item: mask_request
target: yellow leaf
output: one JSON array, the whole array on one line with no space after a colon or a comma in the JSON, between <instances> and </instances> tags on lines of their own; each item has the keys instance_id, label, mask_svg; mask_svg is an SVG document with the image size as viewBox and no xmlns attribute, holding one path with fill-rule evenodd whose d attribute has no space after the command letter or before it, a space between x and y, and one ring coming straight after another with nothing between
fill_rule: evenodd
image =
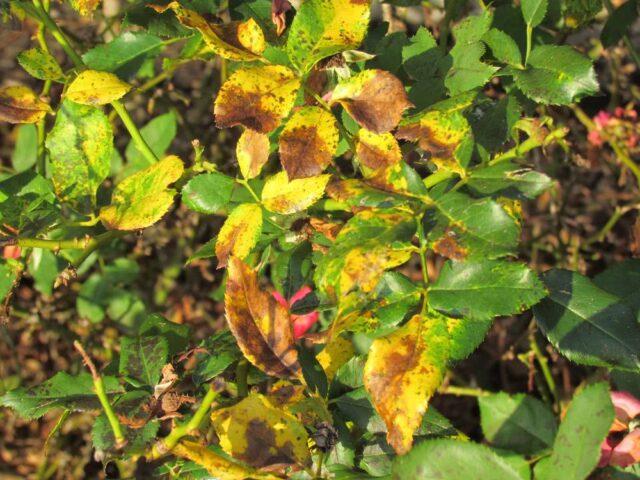
<instances>
[{"instance_id":1,"label":"yellow leaf","mask_svg":"<svg viewBox=\"0 0 640 480\"><path fill-rule=\"evenodd\" d=\"M296 110L287 122L279 138L279 146L280 160L290 179L304 178L319 175L330 163L337 150L339 138L339 134L335 117L329 112L320 107L308 106Z\"/></svg>"},{"instance_id":2,"label":"yellow leaf","mask_svg":"<svg viewBox=\"0 0 640 480\"><path fill-rule=\"evenodd\" d=\"M414 251L410 246L402 245L398 248L393 248L388 245L382 244L380 245L372 245L353 248L345 256L344 262L340 276L339 286L340 290L343 294L349 292L353 289L357 288L366 293L370 292L375 288L383 273L387 270L403 264L408 261Z\"/></svg>"},{"instance_id":3,"label":"yellow leaf","mask_svg":"<svg viewBox=\"0 0 640 480\"><path fill-rule=\"evenodd\" d=\"M405 454L411 449L414 433L421 423L422 418L428 407L428 401L442 382L448 357L449 343L445 318L436 314L426 316L416 315L403 326L388 336L376 339L370 347L369 354L364 370L364 385L370 395L374 406L387 426L387 441L398 454Z\"/></svg>"},{"instance_id":4,"label":"yellow leaf","mask_svg":"<svg viewBox=\"0 0 640 480\"><path fill-rule=\"evenodd\" d=\"M308 72L318 60L349 49L356 48L363 40L367 32L370 13L370 0L305 0L300 6L292 23L287 42L286 49L289 57L294 65L303 72Z\"/></svg>"},{"instance_id":5,"label":"yellow leaf","mask_svg":"<svg viewBox=\"0 0 640 480\"><path fill-rule=\"evenodd\" d=\"M269 156L270 144L268 136L262 133L257 132L250 129L245 129L240 137L236 146L236 154L240 169L242 174L245 179L250 179L255 177L260 174L262 168L267 161Z\"/></svg>"},{"instance_id":6,"label":"yellow leaf","mask_svg":"<svg viewBox=\"0 0 640 480\"><path fill-rule=\"evenodd\" d=\"M358 132L356 144L356 155L360 163L361 169L365 178L374 178L382 173L389 168L400 163L402 159L402 154L398 143L394 136L390 133L376 134L366 129L362 129Z\"/></svg>"},{"instance_id":7,"label":"yellow leaf","mask_svg":"<svg viewBox=\"0 0 640 480\"><path fill-rule=\"evenodd\" d=\"M324 371L329 382L332 381L338 369L352 357L355 353L352 341L341 336L334 336L329 341L321 352L317 355L317 359Z\"/></svg>"},{"instance_id":8,"label":"yellow leaf","mask_svg":"<svg viewBox=\"0 0 640 480\"><path fill-rule=\"evenodd\" d=\"M218 480L246 480L250 479L261 480L276 480L281 478L270 474L258 471L253 468L232 461L197 443L183 440L172 449L171 453L179 457L190 460L203 467Z\"/></svg>"},{"instance_id":9,"label":"yellow leaf","mask_svg":"<svg viewBox=\"0 0 640 480\"><path fill-rule=\"evenodd\" d=\"M99 216L106 228L122 230L131 230L145 228L157 222L166 212L172 204L176 191L167 187L180 178L184 169L183 162L176 156L168 156L155 164L126 178L114 189L110 205L102 208Z\"/></svg>"},{"instance_id":10,"label":"yellow leaf","mask_svg":"<svg viewBox=\"0 0 640 480\"><path fill-rule=\"evenodd\" d=\"M434 109L418 116L406 120L401 123L396 133L397 138L414 142L418 142L419 147L430 154L430 160L440 168L464 174L466 169L459 162L457 151L463 141L470 131L470 125L460 110L444 110Z\"/></svg>"},{"instance_id":11,"label":"yellow leaf","mask_svg":"<svg viewBox=\"0 0 640 480\"><path fill-rule=\"evenodd\" d=\"M245 203L237 206L228 217L219 232L216 243L215 249L218 260L218 268L224 268L230 255L243 259L248 255L255 246L260 236L262 229L262 210L259 205L251 203Z\"/></svg>"},{"instance_id":12,"label":"yellow leaf","mask_svg":"<svg viewBox=\"0 0 640 480\"><path fill-rule=\"evenodd\" d=\"M241 125L261 133L267 133L278 127L282 118L290 112L301 84L300 80L293 71L286 67L278 65L243 68L232 74L222 86L215 101L214 110L217 127L223 128Z\"/></svg>"},{"instance_id":13,"label":"yellow leaf","mask_svg":"<svg viewBox=\"0 0 640 480\"><path fill-rule=\"evenodd\" d=\"M323 196L325 188L331 176L327 174L301 179L289 180L286 172L280 172L267 179L262 192L262 200L264 207L271 211L282 214L293 214L304 210L310 206Z\"/></svg>"},{"instance_id":14,"label":"yellow leaf","mask_svg":"<svg viewBox=\"0 0 640 480\"><path fill-rule=\"evenodd\" d=\"M228 325L245 357L255 366L270 375L287 378L301 378L301 370L295 345L291 320L288 311L274 299L272 295L259 287L257 273L239 259L233 256L228 259L228 276L225 294L225 312Z\"/></svg>"},{"instance_id":15,"label":"yellow leaf","mask_svg":"<svg viewBox=\"0 0 640 480\"><path fill-rule=\"evenodd\" d=\"M8 86L0 89L0 120L12 123L36 123L43 118L48 113L52 112L50 106L39 98L32 90L24 86Z\"/></svg>"},{"instance_id":16,"label":"yellow leaf","mask_svg":"<svg viewBox=\"0 0 640 480\"><path fill-rule=\"evenodd\" d=\"M78 103L85 105L97 106L107 104L119 99L132 89L132 87L118 78L115 74L111 73L92 70L87 70L80 73L71 83L68 87L65 94L66 98Z\"/></svg>"},{"instance_id":17,"label":"yellow leaf","mask_svg":"<svg viewBox=\"0 0 640 480\"><path fill-rule=\"evenodd\" d=\"M101 0L71 0L70 2L73 8L81 14L81 15L86 16L91 14L95 11L99 4Z\"/></svg>"},{"instance_id":18,"label":"yellow leaf","mask_svg":"<svg viewBox=\"0 0 640 480\"><path fill-rule=\"evenodd\" d=\"M303 424L299 422L297 418L284 410L273 405L267 398L260 394L252 393L240 402L230 407L214 411L211 416L212 423L220 440L220 445L226 453L255 467L261 467L276 464L295 464L306 466L310 464L311 457L307 442L308 436Z\"/></svg>"},{"instance_id":19,"label":"yellow leaf","mask_svg":"<svg viewBox=\"0 0 640 480\"><path fill-rule=\"evenodd\" d=\"M155 10L162 12L169 8L173 9L179 21L186 27L198 30L205 42L215 54L227 59L238 61L251 61L260 59L262 53L266 47L265 37L261 29L254 19L250 18L245 22L236 21L223 24L216 24L210 23L197 12L185 8L175 1L165 6L153 6Z\"/></svg>"},{"instance_id":20,"label":"yellow leaf","mask_svg":"<svg viewBox=\"0 0 640 480\"><path fill-rule=\"evenodd\" d=\"M392 74L383 70L372 69L364 71L337 85L332 94L331 103L339 102L355 120L361 126L375 133L385 133L396 127L406 109L414 105L409 101L402 82Z\"/></svg>"}]
</instances>

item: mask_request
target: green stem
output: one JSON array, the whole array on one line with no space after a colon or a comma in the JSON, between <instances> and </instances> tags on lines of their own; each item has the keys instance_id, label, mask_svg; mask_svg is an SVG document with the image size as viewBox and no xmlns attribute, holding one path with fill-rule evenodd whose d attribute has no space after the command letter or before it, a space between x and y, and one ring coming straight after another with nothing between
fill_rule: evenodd
<instances>
[{"instance_id":1,"label":"green stem","mask_svg":"<svg viewBox=\"0 0 640 480\"><path fill-rule=\"evenodd\" d=\"M452 386L448 386L438 391L441 394L448 395L463 396L482 397L490 395L491 393L480 389L464 387Z\"/></svg>"},{"instance_id":2,"label":"green stem","mask_svg":"<svg viewBox=\"0 0 640 480\"><path fill-rule=\"evenodd\" d=\"M238 362L236 369L236 376L237 394L238 398L245 398L248 394L248 385L247 380L249 368L249 364L247 360L243 359Z\"/></svg>"},{"instance_id":3,"label":"green stem","mask_svg":"<svg viewBox=\"0 0 640 480\"><path fill-rule=\"evenodd\" d=\"M441 169L437 171L425 178L423 182L427 189L431 188L437 184L452 178L457 175L455 174L457 173Z\"/></svg>"},{"instance_id":4,"label":"green stem","mask_svg":"<svg viewBox=\"0 0 640 480\"><path fill-rule=\"evenodd\" d=\"M528 24L526 27L526 47L525 60L524 65L526 66L528 64L528 60L531 52L532 44L532 38L533 30L532 26Z\"/></svg>"},{"instance_id":5,"label":"green stem","mask_svg":"<svg viewBox=\"0 0 640 480\"><path fill-rule=\"evenodd\" d=\"M148 460L155 460L164 456L170 452L184 436L197 429L208 413L212 404L218 396L218 391L211 385L208 391L194 415L186 422L172 429L168 436L156 443L148 456Z\"/></svg>"},{"instance_id":6,"label":"green stem","mask_svg":"<svg viewBox=\"0 0 640 480\"><path fill-rule=\"evenodd\" d=\"M76 67L80 67L84 66L84 62L74 49L62 31L53 20L43 6L41 0L33 0L34 6L42 22L54 38L61 46L67 55L72 61Z\"/></svg>"},{"instance_id":7,"label":"green stem","mask_svg":"<svg viewBox=\"0 0 640 480\"><path fill-rule=\"evenodd\" d=\"M419 254L421 265L423 281L425 289L429 286L429 279L426 260L427 244L425 236L423 221L422 215L417 217L417 234L420 245Z\"/></svg>"},{"instance_id":8,"label":"green stem","mask_svg":"<svg viewBox=\"0 0 640 480\"><path fill-rule=\"evenodd\" d=\"M316 469L314 477L320 479L322 478L322 468L324 461L326 457L326 452L322 451L320 451Z\"/></svg>"},{"instance_id":9,"label":"green stem","mask_svg":"<svg viewBox=\"0 0 640 480\"><path fill-rule=\"evenodd\" d=\"M535 334L533 332L530 336L530 347L534 354L539 365L541 369L547 385L556 403L559 401L558 397L557 388L549 367L547 358L540 349L535 338Z\"/></svg>"},{"instance_id":10,"label":"green stem","mask_svg":"<svg viewBox=\"0 0 640 480\"><path fill-rule=\"evenodd\" d=\"M131 117L123 105L118 99L110 103L113 108L118 114L129 133L139 151L140 151L149 163L154 164L158 162L158 159L155 154L151 149L142 136L139 130L133 121Z\"/></svg>"}]
</instances>

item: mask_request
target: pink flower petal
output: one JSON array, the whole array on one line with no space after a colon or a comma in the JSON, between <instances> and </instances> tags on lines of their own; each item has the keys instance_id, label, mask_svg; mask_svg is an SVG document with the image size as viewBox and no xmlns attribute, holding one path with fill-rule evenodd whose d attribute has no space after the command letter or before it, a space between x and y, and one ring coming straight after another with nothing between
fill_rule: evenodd
<instances>
[{"instance_id":1,"label":"pink flower petal","mask_svg":"<svg viewBox=\"0 0 640 480\"><path fill-rule=\"evenodd\" d=\"M301 338L319 319L319 312L315 311L304 315L292 315L294 334L294 338L297 339Z\"/></svg>"},{"instance_id":2,"label":"pink flower petal","mask_svg":"<svg viewBox=\"0 0 640 480\"><path fill-rule=\"evenodd\" d=\"M629 434L613 449L609 463L609 464L625 468L636 463L640 462L640 429L636 429Z\"/></svg>"},{"instance_id":3,"label":"pink flower petal","mask_svg":"<svg viewBox=\"0 0 640 480\"><path fill-rule=\"evenodd\" d=\"M594 121L600 128L604 127L608 124L612 117L613 116L609 113L605 111L601 111L594 117Z\"/></svg>"},{"instance_id":4,"label":"pink flower petal","mask_svg":"<svg viewBox=\"0 0 640 480\"><path fill-rule=\"evenodd\" d=\"M617 419L627 424L634 418L640 414L640 400L638 399L628 392L624 391L611 391L611 397L615 410Z\"/></svg>"},{"instance_id":5,"label":"pink flower petal","mask_svg":"<svg viewBox=\"0 0 640 480\"><path fill-rule=\"evenodd\" d=\"M277 302L283 306L288 310L289 306L288 302L287 301L279 292L274 290L272 293L272 295Z\"/></svg>"},{"instance_id":6,"label":"pink flower petal","mask_svg":"<svg viewBox=\"0 0 640 480\"><path fill-rule=\"evenodd\" d=\"M289 300L289 305L292 306L297 302L305 297L310 293L312 292L312 289L308 286L302 286Z\"/></svg>"},{"instance_id":7,"label":"pink flower petal","mask_svg":"<svg viewBox=\"0 0 640 480\"><path fill-rule=\"evenodd\" d=\"M603 145L603 141L599 131L595 130L591 130L588 134L587 138L589 142L593 145L597 147L601 147Z\"/></svg>"},{"instance_id":8,"label":"pink flower petal","mask_svg":"<svg viewBox=\"0 0 640 480\"><path fill-rule=\"evenodd\" d=\"M612 452L615 446L615 442L612 437L608 437L603 440L600 448L601 450L601 456L598 465L599 469L609 465Z\"/></svg>"}]
</instances>

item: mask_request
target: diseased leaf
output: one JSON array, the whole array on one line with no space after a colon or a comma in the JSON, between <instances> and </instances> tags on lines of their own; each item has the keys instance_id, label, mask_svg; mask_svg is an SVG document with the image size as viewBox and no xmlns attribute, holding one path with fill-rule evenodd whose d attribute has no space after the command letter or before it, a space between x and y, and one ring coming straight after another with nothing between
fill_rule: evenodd
<instances>
[{"instance_id":1,"label":"diseased leaf","mask_svg":"<svg viewBox=\"0 0 640 480\"><path fill-rule=\"evenodd\" d=\"M321 174L330 163L338 147L339 134L335 117L321 107L309 106L300 108L294 112L286 123L279 137L279 146L280 160L290 180L311 177Z\"/></svg>"},{"instance_id":2,"label":"diseased leaf","mask_svg":"<svg viewBox=\"0 0 640 480\"><path fill-rule=\"evenodd\" d=\"M388 336L375 340L371 346L364 371L364 384L372 399L373 404L387 426L387 441L399 455L406 454L411 449L414 432L418 427L427 408L429 399L439 386L444 376L448 354L448 342L446 326L439 315L434 317L415 315L408 323Z\"/></svg>"},{"instance_id":3,"label":"diseased leaf","mask_svg":"<svg viewBox=\"0 0 640 480\"><path fill-rule=\"evenodd\" d=\"M197 12L184 8L177 0L161 7L153 6L156 11L163 12L171 7L181 24L189 28L199 31L203 39L212 52L224 58L237 61L252 61L260 59L266 47L265 37L258 23L252 17L243 22L235 21L223 24L214 24L209 22Z\"/></svg>"},{"instance_id":4,"label":"diseased leaf","mask_svg":"<svg viewBox=\"0 0 640 480\"><path fill-rule=\"evenodd\" d=\"M245 357L254 365L267 374L285 378L294 377L301 378L301 369L298 360L298 353L294 345L292 323L286 309L275 300L271 294L260 289L256 272L236 257L228 257L228 276L225 294L225 312L228 325Z\"/></svg>"},{"instance_id":5,"label":"diseased leaf","mask_svg":"<svg viewBox=\"0 0 640 480\"><path fill-rule=\"evenodd\" d=\"M218 268L224 268L230 255L232 255L240 259L246 258L256 244L262 231L262 210L259 205L251 203L245 203L237 206L228 217L219 232L215 248L217 259L218 257Z\"/></svg>"},{"instance_id":6,"label":"diseased leaf","mask_svg":"<svg viewBox=\"0 0 640 480\"><path fill-rule=\"evenodd\" d=\"M183 201L188 208L199 213L212 214L217 214L226 208L230 201L232 195L234 184L234 180L230 177L218 172L211 172L194 176L183 188L181 193Z\"/></svg>"},{"instance_id":7,"label":"diseased leaf","mask_svg":"<svg viewBox=\"0 0 640 480\"><path fill-rule=\"evenodd\" d=\"M291 25L286 46L287 53L292 62L301 72L306 73L321 59L343 51L358 47L363 40L367 32L370 13L370 2L366 0L308 0L301 4Z\"/></svg>"},{"instance_id":8,"label":"diseased leaf","mask_svg":"<svg viewBox=\"0 0 640 480\"><path fill-rule=\"evenodd\" d=\"M470 125L461 111L470 104L465 101L460 104L456 104L449 108L445 105L437 104L425 111L402 121L396 133L396 137L400 139L418 143L419 147L429 154L429 159L440 168L463 174L467 165L462 159L461 151L463 147L463 142L470 134Z\"/></svg>"},{"instance_id":9,"label":"diseased leaf","mask_svg":"<svg viewBox=\"0 0 640 480\"><path fill-rule=\"evenodd\" d=\"M300 79L289 68L278 65L245 68L235 71L222 86L215 101L214 110L217 127L223 128L241 125L261 133L268 133L276 128L291 109L301 84Z\"/></svg>"},{"instance_id":10,"label":"diseased leaf","mask_svg":"<svg viewBox=\"0 0 640 480\"><path fill-rule=\"evenodd\" d=\"M27 87L23 86L9 86L0 88L0 120L15 124L18 123L36 123L42 119L48 113L52 113L51 107L45 102L39 99L35 93Z\"/></svg>"},{"instance_id":11,"label":"diseased leaf","mask_svg":"<svg viewBox=\"0 0 640 480\"><path fill-rule=\"evenodd\" d=\"M286 172L282 171L268 178L262 191L262 204L269 210L273 212L286 215L301 212L313 204L323 196L325 188L331 176L326 174L305 178L289 180Z\"/></svg>"},{"instance_id":12,"label":"diseased leaf","mask_svg":"<svg viewBox=\"0 0 640 480\"><path fill-rule=\"evenodd\" d=\"M599 88L592 62L567 45L558 46L554 45L542 45L533 49L529 58L527 68L523 70L514 70L514 76L518 88L528 97L533 100L544 104L561 105L566 105L598 92Z\"/></svg>"},{"instance_id":13,"label":"diseased leaf","mask_svg":"<svg viewBox=\"0 0 640 480\"><path fill-rule=\"evenodd\" d=\"M355 120L361 126L375 133L382 133L390 131L397 126L404 111L412 105L407 96L402 82L392 74L386 71L373 69L364 71L338 84L332 93L331 103L340 103Z\"/></svg>"},{"instance_id":14,"label":"diseased leaf","mask_svg":"<svg viewBox=\"0 0 640 480\"><path fill-rule=\"evenodd\" d=\"M70 0L71 6L82 15L85 16L91 15L96 9L100 3L100 0Z\"/></svg>"},{"instance_id":15,"label":"diseased leaf","mask_svg":"<svg viewBox=\"0 0 640 480\"><path fill-rule=\"evenodd\" d=\"M131 230L145 228L157 222L166 212L172 204L176 191L167 187L180 178L184 170L183 163L177 156L168 156L157 163L127 178L117 185L112 194L111 204L102 208L99 216L104 225L110 229Z\"/></svg>"},{"instance_id":16,"label":"diseased leaf","mask_svg":"<svg viewBox=\"0 0 640 480\"><path fill-rule=\"evenodd\" d=\"M250 129L245 129L241 135L236 146L236 154L241 173L245 179L252 179L259 175L263 166L268 162L270 147L269 136Z\"/></svg>"},{"instance_id":17,"label":"diseased leaf","mask_svg":"<svg viewBox=\"0 0 640 480\"><path fill-rule=\"evenodd\" d=\"M553 185L553 180L545 174L516 164L511 162L501 162L494 165L491 165L473 170L468 178L467 187L477 193L484 195L499 195L511 198L522 199L533 199L548 189Z\"/></svg>"},{"instance_id":18,"label":"diseased leaf","mask_svg":"<svg viewBox=\"0 0 640 480\"><path fill-rule=\"evenodd\" d=\"M152 387L156 385L160 379L162 369L167 362L168 354L168 344L166 340L160 336L139 336L135 338L125 337L121 340L119 371L120 375L126 376L133 380Z\"/></svg>"},{"instance_id":19,"label":"diseased leaf","mask_svg":"<svg viewBox=\"0 0 640 480\"><path fill-rule=\"evenodd\" d=\"M361 170L365 179L374 180L373 184L382 183L388 177L387 171L402 162L402 153L399 145L391 133L376 134L366 129L360 129L357 136L355 153L360 165Z\"/></svg>"},{"instance_id":20,"label":"diseased leaf","mask_svg":"<svg viewBox=\"0 0 640 480\"><path fill-rule=\"evenodd\" d=\"M245 462L254 467L261 467L276 464L295 464L305 466L310 464L311 458L307 441L308 435L303 425L295 416L280 408L274 406L264 395L253 393L233 406L214 411L211 416L212 423L220 440L220 445L223 450L235 458Z\"/></svg>"},{"instance_id":21,"label":"diseased leaf","mask_svg":"<svg viewBox=\"0 0 640 480\"><path fill-rule=\"evenodd\" d=\"M574 272L553 269L545 273L543 279L550 293L548 297L534 307L534 315L540 327L549 340L561 353L572 361L587 365L616 367L636 371L640 371L640 327L632 308L620 298L598 287L586 277Z\"/></svg>"},{"instance_id":22,"label":"diseased leaf","mask_svg":"<svg viewBox=\"0 0 640 480\"><path fill-rule=\"evenodd\" d=\"M41 80L46 80L59 81L64 78L64 74L56 60L50 53L35 47L18 54L17 59L18 63L32 76Z\"/></svg>"},{"instance_id":23,"label":"diseased leaf","mask_svg":"<svg viewBox=\"0 0 640 480\"><path fill-rule=\"evenodd\" d=\"M518 470L513 465L486 446L472 442L449 439L428 440L417 445L407 455L396 457L392 471L392 480L419 479L429 480L433 479L462 480L478 479L505 480L524 480Z\"/></svg>"},{"instance_id":24,"label":"diseased leaf","mask_svg":"<svg viewBox=\"0 0 640 480\"><path fill-rule=\"evenodd\" d=\"M545 480L585 479L596 466L600 457L600 446L607 435L614 419L614 410L610 397L608 385L604 383L596 383L586 387L574 397L567 410L556 436L551 455L535 465L535 479Z\"/></svg>"},{"instance_id":25,"label":"diseased leaf","mask_svg":"<svg viewBox=\"0 0 640 480\"><path fill-rule=\"evenodd\" d=\"M535 304L547 294L544 286L535 273L522 264L488 260L480 262L446 262L438 278L429 288L428 299L431 307L453 315L461 315L466 318L481 320L501 315L508 315L521 312Z\"/></svg>"},{"instance_id":26,"label":"diseased leaf","mask_svg":"<svg viewBox=\"0 0 640 480\"><path fill-rule=\"evenodd\" d=\"M355 353L352 341L343 337L337 337L335 340L327 344L323 350L317 355L317 359L324 371L328 382L332 381L339 368L347 362Z\"/></svg>"},{"instance_id":27,"label":"diseased leaf","mask_svg":"<svg viewBox=\"0 0 640 480\"><path fill-rule=\"evenodd\" d=\"M94 107L78 104L66 99L57 112L55 124L46 139L46 145L50 155L51 176L58 198L69 203L82 212L88 212L96 205L96 191L109 174L113 149L113 132L108 117L100 110Z\"/></svg>"},{"instance_id":28,"label":"diseased leaf","mask_svg":"<svg viewBox=\"0 0 640 480\"><path fill-rule=\"evenodd\" d=\"M65 95L66 98L80 104L94 106L104 105L123 97L132 87L118 78L115 74L111 73L92 70L85 70L78 75L68 86Z\"/></svg>"},{"instance_id":29,"label":"diseased leaf","mask_svg":"<svg viewBox=\"0 0 640 480\"><path fill-rule=\"evenodd\" d=\"M524 454L534 454L553 445L557 429L557 423L552 411L540 401L530 396L522 394L511 395L502 392L478 398L483 433L493 446L515 451Z\"/></svg>"},{"instance_id":30,"label":"diseased leaf","mask_svg":"<svg viewBox=\"0 0 640 480\"><path fill-rule=\"evenodd\" d=\"M211 475L220 480L244 480L248 479L263 480L276 480L280 478L270 474L260 472L250 467L231 460L222 455L217 453L211 449L192 441L183 440L172 449L172 453L179 457L190 460L206 469Z\"/></svg>"},{"instance_id":31,"label":"diseased leaf","mask_svg":"<svg viewBox=\"0 0 640 480\"><path fill-rule=\"evenodd\" d=\"M99 45L89 50L82 55L83 62L93 70L116 73L121 79L131 77L136 74L146 59L155 57L160 51L163 43L159 37L143 32L125 32L107 43Z\"/></svg>"},{"instance_id":32,"label":"diseased leaf","mask_svg":"<svg viewBox=\"0 0 640 480\"><path fill-rule=\"evenodd\" d=\"M0 398L0 405L12 408L24 419L36 419L55 408L62 408L75 411L100 410L100 403L95 393L91 375L87 373L82 373L76 376L69 375L65 372L58 372L54 376L37 386L26 389L21 387L10 391ZM112 395L123 391L115 377L101 376L107 395Z\"/></svg>"}]
</instances>

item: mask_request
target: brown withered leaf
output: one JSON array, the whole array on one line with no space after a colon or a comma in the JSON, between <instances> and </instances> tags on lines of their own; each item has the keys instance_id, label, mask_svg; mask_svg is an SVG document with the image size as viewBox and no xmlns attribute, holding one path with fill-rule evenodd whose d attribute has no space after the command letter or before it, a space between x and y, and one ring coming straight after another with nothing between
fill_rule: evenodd
<instances>
[{"instance_id":1,"label":"brown withered leaf","mask_svg":"<svg viewBox=\"0 0 640 480\"><path fill-rule=\"evenodd\" d=\"M298 359L298 354L294 344L294 337L289 313L270 294L259 287L257 273L239 259L232 256L228 262L228 276L225 294L225 309L228 325L245 357L255 366L270 375L287 378L301 377L301 369Z\"/></svg>"},{"instance_id":2,"label":"brown withered leaf","mask_svg":"<svg viewBox=\"0 0 640 480\"><path fill-rule=\"evenodd\" d=\"M263 167L268 160L269 156L270 145L268 136L262 133L257 132L246 128L240 137L236 146L236 154L240 169L242 174L245 179L252 179L259 175Z\"/></svg>"},{"instance_id":3,"label":"brown withered leaf","mask_svg":"<svg viewBox=\"0 0 640 480\"><path fill-rule=\"evenodd\" d=\"M281 162L291 180L319 175L330 163L337 149L339 137L336 121L333 115L320 107L310 106L297 109L287 122L279 138L279 150Z\"/></svg>"},{"instance_id":4,"label":"brown withered leaf","mask_svg":"<svg viewBox=\"0 0 640 480\"><path fill-rule=\"evenodd\" d=\"M0 89L0 121L5 121L11 123L35 123L42 119L47 113L51 113L52 111L49 105L38 98L36 94L30 89L24 86L8 86Z\"/></svg>"},{"instance_id":5,"label":"brown withered leaf","mask_svg":"<svg viewBox=\"0 0 640 480\"><path fill-rule=\"evenodd\" d=\"M374 69L364 71L337 85L332 94L331 103L339 102L356 121L361 126L375 133L383 133L394 129L398 124L405 110L413 106L408 98L402 82L392 74L386 71Z\"/></svg>"}]
</instances>

